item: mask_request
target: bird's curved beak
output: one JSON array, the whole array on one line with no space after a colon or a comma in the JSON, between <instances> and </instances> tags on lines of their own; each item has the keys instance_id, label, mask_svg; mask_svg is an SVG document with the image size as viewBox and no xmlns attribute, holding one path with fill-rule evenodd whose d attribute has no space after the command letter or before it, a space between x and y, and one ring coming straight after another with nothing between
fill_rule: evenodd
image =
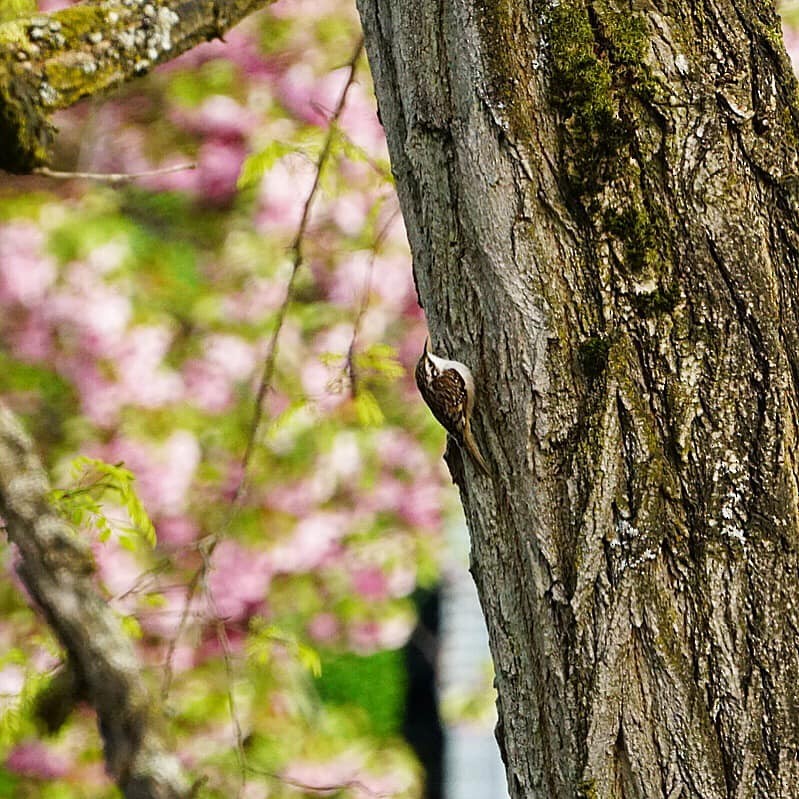
<instances>
[{"instance_id":1,"label":"bird's curved beak","mask_svg":"<svg viewBox=\"0 0 799 799\"><path fill-rule=\"evenodd\" d=\"M425 355L429 354L430 348L429 349L430 340L428 335L425 340L424 351Z\"/></svg>"}]
</instances>

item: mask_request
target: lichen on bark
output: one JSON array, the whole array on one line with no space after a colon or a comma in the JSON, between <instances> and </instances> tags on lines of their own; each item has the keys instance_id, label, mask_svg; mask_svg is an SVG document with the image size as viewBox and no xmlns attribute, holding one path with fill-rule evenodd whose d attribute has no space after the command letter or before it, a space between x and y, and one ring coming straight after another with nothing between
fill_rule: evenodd
<instances>
[{"instance_id":1,"label":"lichen on bark","mask_svg":"<svg viewBox=\"0 0 799 799\"><path fill-rule=\"evenodd\" d=\"M86 2L48 14L39 14L18 18L0 25L0 133L9 146L0 152L0 168L13 172L26 173L46 163L55 131L49 117L54 111L68 107L84 97L100 95L145 74L159 64L204 41L218 37L248 14L267 4L269 0L101 0L97 2Z\"/></svg>"},{"instance_id":2,"label":"lichen on bark","mask_svg":"<svg viewBox=\"0 0 799 799\"><path fill-rule=\"evenodd\" d=\"M419 294L438 347L479 375L475 433L497 476L490 486L457 473L473 540L472 568L486 614L497 675L500 736L513 798L569 799L588 791L605 799L799 797L799 717L794 696L799 664L794 632L799 622L799 478L796 453L799 410L799 241L796 84L780 41L773 3L677 2L668 6L580 0L535 3L410 0L400 8L386 0L359 0L367 46L414 258Z\"/></svg>"}]
</instances>

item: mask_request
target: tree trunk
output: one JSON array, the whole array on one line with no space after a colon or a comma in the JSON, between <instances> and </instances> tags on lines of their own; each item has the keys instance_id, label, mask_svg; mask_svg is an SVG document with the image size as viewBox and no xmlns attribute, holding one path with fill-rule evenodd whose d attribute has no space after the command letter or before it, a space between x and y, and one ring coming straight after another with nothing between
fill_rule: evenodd
<instances>
[{"instance_id":1,"label":"tree trunk","mask_svg":"<svg viewBox=\"0 0 799 799\"><path fill-rule=\"evenodd\" d=\"M451 458L472 535L472 568L488 623L498 691L500 741L512 797L586 798L799 797L797 382L799 378L799 247L796 86L772 2L605 2L359 0L367 47L414 259L419 295L430 322L434 352L469 364L479 385L474 434L494 472L490 480Z\"/></svg>"}]
</instances>

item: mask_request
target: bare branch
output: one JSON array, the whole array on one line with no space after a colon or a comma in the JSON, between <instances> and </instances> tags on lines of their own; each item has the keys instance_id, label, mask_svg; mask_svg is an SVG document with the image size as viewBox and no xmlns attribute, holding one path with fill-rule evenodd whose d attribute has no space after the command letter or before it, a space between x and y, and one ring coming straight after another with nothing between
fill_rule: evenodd
<instances>
[{"instance_id":1,"label":"bare branch","mask_svg":"<svg viewBox=\"0 0 799 799\"><path fill-rule=\"evenodd\" d=\"M17 572L66 650L85 697L95 708L104 742L107 770L128 799L185 799L191 786L177 758L167 750L156 727L161 717L160 705L148 692L141 678L141 666L118 618L98 594L92 580L94 565L88 546L46 502L50 484L30 440L13 414L0 404L0 512L5 520L8 536L21 554Z\"/></svg>"},{"instance_id":2,"label":"bare branch","mask_svg":"<svg viewBox=\"0 0 799 799\"><path fill-rule=\"evenodd\" d=\"M32 171L36 174L60 180L85 179L115 185L129 182L136 179L158 176L183 171L193 170L197 168L197 163L186 163L163 168L132 173L104 173L82 172L69 172L53 170L47 167L40 167Z\"/></svg>"}]
</instances>

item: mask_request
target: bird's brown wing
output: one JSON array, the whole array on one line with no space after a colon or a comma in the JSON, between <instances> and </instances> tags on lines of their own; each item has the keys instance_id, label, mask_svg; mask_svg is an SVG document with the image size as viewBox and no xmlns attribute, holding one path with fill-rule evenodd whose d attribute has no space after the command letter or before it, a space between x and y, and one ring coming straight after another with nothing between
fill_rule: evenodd
<instances>
[{"instance_id":1,"label":"bird's brown wing","mask_svg":"<svg viewBox=\"0 0 799 799\"><path fill-rule=\"evenodd\" d=\"M432 378L429 385L422 381L419 387L423 397L437 420L459 443L463 443L463 437L467 397L466 385L461 375L453 369L448 369L439 375Z\"/></svg>"}]
</instances>

